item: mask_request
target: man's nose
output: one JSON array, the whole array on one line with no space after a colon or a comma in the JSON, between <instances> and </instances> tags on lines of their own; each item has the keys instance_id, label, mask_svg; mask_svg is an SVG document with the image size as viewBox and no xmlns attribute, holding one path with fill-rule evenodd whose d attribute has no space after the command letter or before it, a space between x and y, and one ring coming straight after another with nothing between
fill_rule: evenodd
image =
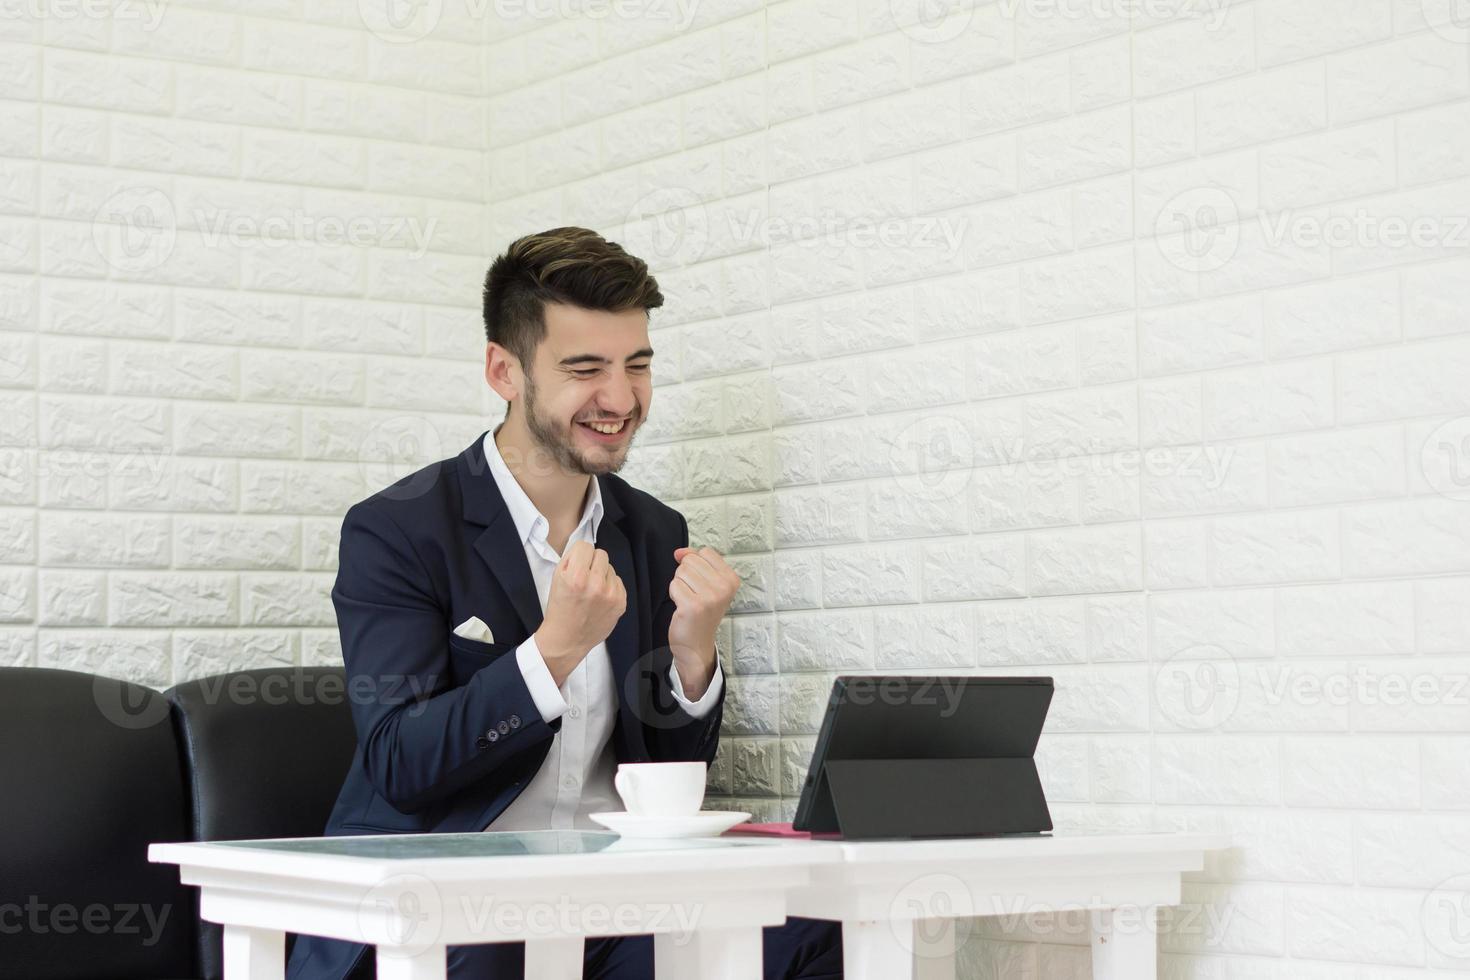
<instances>
[{"instance_id":1,"label":"man's nose","mask_svg":"<svg viewBox=\"0 0 1470 980\"><path fill-rule=\"evenodd\" d=\"M632 415L637 405L637 399L633 382L626 374L613 376L600 390L597 401L599 412L606 416L625 417Z\"/></svg>"}]
</instances>

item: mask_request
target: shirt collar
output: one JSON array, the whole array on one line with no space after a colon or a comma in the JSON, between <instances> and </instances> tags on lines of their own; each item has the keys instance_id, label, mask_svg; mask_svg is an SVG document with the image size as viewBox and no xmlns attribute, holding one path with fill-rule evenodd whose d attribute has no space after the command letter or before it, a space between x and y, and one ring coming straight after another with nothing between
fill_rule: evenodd
<instances>
[{"instance_id":1,"label":"shirt collar","mask_svg":"<svg viewBox=\"0 0 1470 980\"><path fill-rule=\"evenodd\" d=\"M492 474L517 528L520 541L524 544L532 540L546 542L550 524L530 499L503 459L494 438L495 430L489 430L484 437L484 454ZM590 478L589 491L577 529L590 522L592 540L596 540L604 509L599 481L595 475Z\"/></svg>"}]
</instances>

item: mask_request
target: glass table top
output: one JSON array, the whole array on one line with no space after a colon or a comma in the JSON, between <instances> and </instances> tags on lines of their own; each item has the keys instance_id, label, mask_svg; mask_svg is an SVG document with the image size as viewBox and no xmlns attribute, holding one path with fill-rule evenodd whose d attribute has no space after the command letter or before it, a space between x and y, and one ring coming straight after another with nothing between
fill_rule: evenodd
<instances>
[{"instance_id":1,"label":"glass table top","mask_svg":"<svg viewBox=\"0 0 1470 980\"><path fill-rule=\"evenodd\" d=\"M683 851L763 845L761 840L741 840L722 837L679 839L647 839L625 838L611 832L566 830L399 835L360 837L347 836L293 839L226 841L216 843L221 846L316 855L332 855L384 859L519 857L535 855L569 855L574 854Z\"/></svg>"}]
</instances>

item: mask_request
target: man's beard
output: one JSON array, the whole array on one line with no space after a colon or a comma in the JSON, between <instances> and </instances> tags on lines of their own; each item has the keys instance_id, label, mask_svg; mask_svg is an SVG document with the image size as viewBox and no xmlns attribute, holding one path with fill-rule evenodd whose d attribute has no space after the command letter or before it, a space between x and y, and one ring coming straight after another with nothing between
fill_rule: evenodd
<instances>
[{"instance_id":1,"label":"man's beard","mask_svg":"<svg viewBox=\"0 0 1470 980\"><path fill-rule=\"evenodd\" d=\"M550 421L541 417L537 409L535 384L528 372L525 376L526 386L523 399L527 428L536 449L549 454L559 467L567 471L594 476L619 471L625 463L635 433L631 432L620 456L610 452L604 461L592 461L586 458L576 445ZM634 415L625 424L631 426L640 416L636 405Z\"/></svg>"}]
</instances>

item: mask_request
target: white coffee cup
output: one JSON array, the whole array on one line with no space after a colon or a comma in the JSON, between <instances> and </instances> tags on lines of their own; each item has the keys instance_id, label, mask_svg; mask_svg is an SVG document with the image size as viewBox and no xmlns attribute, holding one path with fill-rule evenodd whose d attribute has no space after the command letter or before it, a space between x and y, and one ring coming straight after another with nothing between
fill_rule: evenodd
<instances>
[{"instance_id":1,"label":"white coffee cup","mask_svg":"<svg viewBox=\"0 0 1470 980\"><path fill-rule=\"evenodd\" d=\"M627 812L635 815L666 817L691 815L698 812L702 804L706 788L707 766L703 761L619 764L614 780L615 787L623 801Z\"/></svg>"}]
</instances>

